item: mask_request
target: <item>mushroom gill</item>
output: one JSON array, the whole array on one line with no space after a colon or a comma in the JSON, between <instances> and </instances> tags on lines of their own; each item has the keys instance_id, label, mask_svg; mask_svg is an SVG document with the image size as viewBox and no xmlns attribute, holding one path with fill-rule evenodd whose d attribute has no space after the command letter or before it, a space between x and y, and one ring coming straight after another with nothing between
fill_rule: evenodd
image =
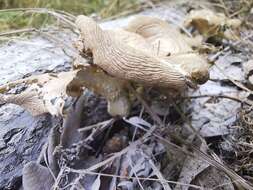
<instances>
[{"instance_id":1,"label":"mushroom gill","mask_svg":"<svg viewBox=\"0 0 253 190\"><path fill-rule=\"evenodd\" d=\"M128 93L126 92L125 85L126 81L113 78L107 74L100 68L94 65L84 65L82 69L79 70L73 80L68 84L67 89L67 94L71 96L77 96L81 95L83 86L97 94L101 95L107 99L108 103L107 109L109 114L113 116L125 116L129 114L130 110L130 102L128 97ZM75 92L80 92L79 95Z\"/></svg>"}]
</instances>

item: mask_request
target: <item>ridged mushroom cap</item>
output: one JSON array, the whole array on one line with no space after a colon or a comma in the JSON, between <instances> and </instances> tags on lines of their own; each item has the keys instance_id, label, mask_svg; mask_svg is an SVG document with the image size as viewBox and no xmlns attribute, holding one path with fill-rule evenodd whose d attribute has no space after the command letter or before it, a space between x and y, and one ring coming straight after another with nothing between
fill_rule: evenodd
<instances>
[{"instance_id":1,"label":"ridged mushroom cap","mask_svg":"<svg viewBox=\"0 0 253 190\"><path fill-rule=\"evenodd\" d=\"M186 87L187 80L185 74L181 69L166 61L157 57L153 56L146 52L127 45L110 33L110 31L103 31L92 19L82 15L77 17L76 24L81 34L81 38L83 38L84 46L92 51L94 63L97 65L109 74L115 77L141 83L152 86L157 86L175 89L180 91Z\"/></svg>"}]
</instances>

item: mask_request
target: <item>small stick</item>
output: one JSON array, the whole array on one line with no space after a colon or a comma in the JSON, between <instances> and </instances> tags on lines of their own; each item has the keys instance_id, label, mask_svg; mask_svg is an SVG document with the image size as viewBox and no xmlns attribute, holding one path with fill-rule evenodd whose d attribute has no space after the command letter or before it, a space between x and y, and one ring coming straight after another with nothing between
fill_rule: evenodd
<instances>
[{"instance_id":1,"label":"small stick","mask_svg":"<svg viewBox=\"0 0 253 190\"><path fill-rule=\"evenodd\" d=\"M245 103L250 106L252 106L253 104L253 102L247 100L243 100L239 98L232 96L220 94L202 94L204 95L189 96L181 97L184 99L191 99L204 98L208 97L213 98L223 98L233 100L238 102Z\"/></svg>"},{"instance_id":2,"label":"small stick","mask_svg":"<svg viewBox=\"0 0 253 190\"><path fill-rule=\"evenodd\" d=\"M85 132L93 129L94 128L99 128L97 127L102 128L112 122L113 119L111 119L98 123L88 126L86 126L77 130L80 132Z\"/></svg>"},{"instance_id":3,"label":"small stick","mask_svg":"<svg viewBox=\"0 0 253 190\"><path fill-rule=\"evenodd\" d=\"M24 29L15 30L11 31L5 32L0 33L0 36L4 36L9 35L17 34L30 32L34 32L38 29L34 28L26 28Z\"/></svg>"}]
</instances>

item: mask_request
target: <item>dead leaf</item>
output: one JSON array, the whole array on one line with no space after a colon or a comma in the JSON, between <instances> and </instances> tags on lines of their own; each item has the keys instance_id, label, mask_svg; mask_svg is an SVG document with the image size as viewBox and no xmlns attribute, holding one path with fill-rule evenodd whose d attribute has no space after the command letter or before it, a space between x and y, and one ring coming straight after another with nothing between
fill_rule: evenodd
<instances>
[{"instance_id":1,"label":"dead leaf","mask_svg":"<svg viewBox=\"0 0 253 190\"><path fill-rule=\"evenodd\" d=\"M163 175L151 159L149 159L149 163L153 171L153 173L156 177L157 176L158 179L161 180L161 185L163 186L164 190L171 190L171 188L168 183L163 182L165 181L165 180ZM148 158L147 156L146 158Z\"/></svg>"},{"instance_id":2,"label":"dead leaf","mask_svg":"<svg viewBox=\"0 0 253 190\"><path fill-rule=\"evenodd\" d=\"M133 182L129 181L121 181L120 184L119 182L117 186L122 188L124 190L133 190L134 189Z\"/></svg>"},{"instance_id":3,"label":"dead leaf","mask_svg":"<svg viewBox=\"0 0 253 190\"><path fill-rule=\"evenodd\" d=\"M186 27L192 26L197 29L200 33L201 34L207 37L210 36L219 35L223 35L224 37L224 33L227 29L226 28L234 29L238 28L241 24L241 21L238 19L232 19L228 18L222 13L216 13L211 10L207 9L204 9L200 10L192 10L186 18L184 23ZM228 38L228 33L227 36Z\"/></svg>"},{"instance_id":4,"label":"dead leaf","mask_svg":"<svg viewBox=\"0 0 253 190\"><path fill-rule=\"evenodd\" d=\"M203 188L205 189L216 189L229 190L233 190L235 189L232 182L230 178L222 172L213 167L210 166L208 167L197 175L192 182L192 184L205 187Z\"/></svg>"},{"instance_id":5,"label":"dead leaf","mask_svg":"<svg viewBox=\"0 0 253 190\"><path fill-rule=\"evenodd\" d=\"M24 190L29 190L46 189L50 189L54 183L54 179L48 168L36 163L37 162L30 162L26 164L23 169L23 176L22 181L23 179L23 186Z\"/></svg>"},{"instance_id":6,"label":"dead leaf","mask_svg":"<svg viewBox=\"0 0 253 190\"><path fill-rule=\"evenodd\" d=\"M34 116L49 112L52 115L58 116L63 114L64 110L64 106L68 106L68 97L66 93L66 89L68 84L74 77L77 71L71 71L69 72L64 72L57 74L44 74L30 77L19 81L14 81L8 85L12 87L24 83L28 86L24 91L19 94L11 95L7 95L1 94L0 103L11 103L19 105L30 112Z\"/></svg>"},{"instance_id":7,"label":"dead leaf","mask_svg":"<svg viewBox=\"0 0 253 190\"><path fill-rule=\"evenodd\" d=\"M178 182L180 182L186 184L191 184L192 180L201 172L206 169L209 165L209 164L202 160L196 157L191 157L187 156L189 157L185 159L184 165L181 171L181 173L179 177ZM175 190L188 190L189 188L189 186L182 186L178 184L175 188Z\"/></svg>"},{"instance_id":8,"label":"dead leaf","mask_svg":"<svg viewBox=\"0 0 253 190\"><path fill-rule=\"evenodd\" d=\"M101 182L100 175L98 175L96 179L92 185L91 188L91 190L99 190L100 188Z\"/></svg>"}]
</instances>

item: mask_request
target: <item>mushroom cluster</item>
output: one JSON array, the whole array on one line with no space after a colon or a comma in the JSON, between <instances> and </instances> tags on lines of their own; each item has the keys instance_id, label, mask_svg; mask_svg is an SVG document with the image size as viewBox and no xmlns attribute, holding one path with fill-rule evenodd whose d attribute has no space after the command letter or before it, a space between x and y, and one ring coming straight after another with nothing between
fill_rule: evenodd
<instances>
[{"instance_id":1,"label":"mushroom cluster","mask_svg":"<svg viewBox=\"0 0 253 190\"><path fill-rule=\"evenodd\" d=\"M201 84L208 80L208 65L206 60L197 53L194 52L191 46L187 42L187 37L182 34L166 22L157 18L154 18L146 16L140 16L131 21L125 30L118 31L102 30L97 23L90 18L82 15L78 17L76 23L81 35L81 39L85 47L80 51L88 51L92 52L94 63L97 65L110 75L114 77L139 83L151 86L157 86L171 89L182 90L190 84Z\"/></svg>"},{"instance_id":2,"label":"mushroom cluster","mask_svg":"<svg viewBox=\"0 0 253 190\"><path fill-rule=\"evenodd\" d=\"M92 90L106 97L109 102L109 108L112 103L109 97L114 97L117 103L115 107L124 105L125 109L121 107L121 111L117 113L115 110L110 108L108 110L111 115L117 115L124 116L128 113L130 105L125 91L128 83L136 83L145 86L149 86L167 90L175 93L179 93L185 90L188 86L190 87L205 83L209 77L208 69L209 67L207 60L194 50L191 42L191 38L183 34L168 23L160 19L147 16L138 16L129 23L127 27L113 30L104 30L92 19L86 16L81 15L76 19L76 24L80 32L80 38L77 46L81 56L87 58L87 54L93 64L84 67L82 70L86 70L90 67L97 67L89 70L97 70L90 75L93 78L97 78L96 82L91 82L91 79L87 79L88 75L86 74L79 75L78 79L74 82L70 83L69 88L74 84L82 84L87 88ZM115 90L107 90L114 88L121 92L115 97ZM103 80L99 79L97 72L105 76Z\"/></svg>"},{"instance_id":3,"label":"mushroom cluster","mask_svg":"<svg viewBox=\"0 0 253 190\"><path fill-rule=\"evenodd\" d=\"M209 74L208 70L209 66L207 59L194 50L193 39L183 34L167 22L157 18L146 16L137 16L124 28L119 28L111 30L104 30L91 18L82 15L77 17L76 21L76 25L80 32L80 39L75 43L82 59L76 59L74 66L74 70L63 73L34 76L2 86L0 90L4 92L13 87L22 84L26 85L26 90L17 95L1 95L1 103L14 103L24 107L34 115L38 115L47 112L57 116L63 115L65 111L69 106L69 97L75 97L80 96L85 88L105 97L108 102L108 112L113 116L124 116L128 115L131 107L129 98L128 87L130 83L157 88L171 92L177 95L184 91L189 87L195 87L196 85L205 83L209 79ZM83 65L82 62L84 57L87 61Z\"/></svg>"}]
</instances>

